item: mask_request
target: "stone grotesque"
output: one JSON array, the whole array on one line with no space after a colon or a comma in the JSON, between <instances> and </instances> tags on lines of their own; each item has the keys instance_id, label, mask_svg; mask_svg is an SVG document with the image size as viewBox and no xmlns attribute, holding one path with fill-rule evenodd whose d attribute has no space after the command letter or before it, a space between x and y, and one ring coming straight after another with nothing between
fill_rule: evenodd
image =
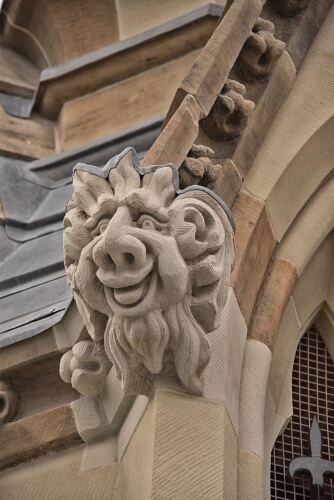
<instances>
[{"instance_id":1,"label":"stone grotesque","mask_svg":"<svg viewBox=\"0 0 334 500\"><path fill-rule=\"evenodd\" d=\"M101 168L80 164L76 165L73 180L74 194L68 205L64 223L64 260L68 278L80 313L93 343L103 343L106 355L114 365L124 387L139 393L153 374L172 370L189 391L201 394L203 389L203 372L210 359L210 347L206 333L216 328L226 299L230 272L234 254L232 220L228 208L214 193L197 185L180 191L176 167L172 165L141 167L135 150L128 148ZM84 360L77 355L75 347L63 357L61 373L64 380L70 381L76 369L84 370ZM107 374L101 364L101 350L89 348L92 363L97 352L100 360L95 361L99 373ZM94 393L94 384L91 384L90 394ZM79 385L80 392L85 393L85 388Z\"/></svg>"}]
</instances>

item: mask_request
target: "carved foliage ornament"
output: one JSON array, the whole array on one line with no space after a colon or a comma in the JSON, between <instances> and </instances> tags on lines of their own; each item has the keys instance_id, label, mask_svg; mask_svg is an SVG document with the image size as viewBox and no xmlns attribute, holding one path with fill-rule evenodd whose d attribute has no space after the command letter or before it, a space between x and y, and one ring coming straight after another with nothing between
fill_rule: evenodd
<instances>
[{"instance_id":1,"label":"carved foliage ornament","mask_svg":"<svg viewBox=\"0 0 334 500\"><path fill-rule=\"evenodd\" d=\"M249 117L255 106L254 102L245 98L246 87L242 84L234 80L229 79L224 85L221 93L217 98L208 116L201 121L202 128L211 139L218 140L229 141L239 137L246 126Z\"/></svg>"},{"instance_id":2,"label":"carved foliage ornament","mask_svg":"<svg viewBox=\"0 0 334 500\"><path fill-rule=\"evenodd\" d=\"M184 188L191 185L200 184L205 186L216 181L221 170L221 165L214 161L215 155L214 151L210 148L206 146L194 144L179 169L179 176L180 186Z\"/></svg>"},{"instance_id":3,"label":"carved foliage ornament","mask_svg":"<svg viewBox=\"0 0 334 500\"><path fill-rule=\"evenodd\" d=\"M101 168L80 164L75 167L73 180L74 194L68 205L64 223L64 260L68 278L79 310L93 343L103 344L106 354L113 364L126 389L142 392L140 385L172 364L181 382L189 391L201 394L203 389L203 372L210 358L210 348L206 333L216 328L226 299L230 272L234 254L232 217L228 208L214 193L200 186L194 186L180 191L176 167L172 164L147 167L141 167L135 150L128 148ZM67 381L80 379L74 370L85 370L84 362L94 363L94 349L82 345L83 349L73 349L62 362L61 375ZM95 364L98 380L103 370L101 348L96 348L99 358ZM84 384L78 383L78 390L83 393L94 393L93 383L86 392ZM83 359L87 351L91 359ZM95 373L91 363L91 377Z\"/></svg>"},{"instance_id":4,"label":"carved foliage ornament","mask_svg":"<svg viewBox=\"0 0 334 500\"><path fill-rule=\"evenodd\" d=\"M235 68L239 76L247 81L255 81L267 77L271 72L277 60L281 55L285 47L285 43L274 36L275 26L271 21L261 18L259 18L254 25L251 33L244 45L235 64Z\"/></svg>"}]
</instances>

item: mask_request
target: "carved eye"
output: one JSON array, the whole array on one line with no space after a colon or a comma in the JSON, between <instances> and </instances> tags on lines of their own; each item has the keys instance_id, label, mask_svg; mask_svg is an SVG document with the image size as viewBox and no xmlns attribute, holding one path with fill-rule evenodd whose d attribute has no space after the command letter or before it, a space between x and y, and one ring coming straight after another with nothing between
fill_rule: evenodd
<instances>
[{"instance_id":1,"label":"carved eye","mask_svg":"<svg viewBox=\"0 0 334 500\"><path fill-rule=\"evenodd\" d=\"M153 230L155 229L155 225L153 221L148 219L146 219L141 223L141 227L144 229L149 230Z\"/></svg>"},{"instance_id":2,"label":"carved eye","mask_svg":"<svg viewBox=\"0 0 334 500\"><path fill-rule=\"evenodd\" d=\"M161 231L166 227L166 224L161 223L149 215L145 214L145 215L140 216L137 222L138 226L146 230Z\"/></svg>"}]
</instances>

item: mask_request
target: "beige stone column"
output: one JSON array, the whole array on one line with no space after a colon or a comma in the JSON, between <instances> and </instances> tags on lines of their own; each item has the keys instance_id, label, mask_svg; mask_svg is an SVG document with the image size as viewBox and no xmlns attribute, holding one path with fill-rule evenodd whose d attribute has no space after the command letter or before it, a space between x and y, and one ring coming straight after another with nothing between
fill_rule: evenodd
<instances>
[{"instance_id":1,"label":"beige stone column","mask_svg":"<svg viewBox=\"0 0 334 500\"><path fill-rule=\"evenodd\" d=\"M265 403L267 384L271 362L271 352L265 344L256 340L248 339L246 343L240 394L239 434L238 451L238 500L259 500L264 499L264 433Z\"/></svg>"},{"instance_id":2,"label":"beige stone column","mask_svg":"<svg viewBox=\"0 0 334 500\"><path fill-rule=\"evenodd\" d=\"M124 500L207 500L221 499L232 500L237 499L237 437L224 403L216 400L210 400L187 394L166 379L158 383L144 415L122 459L122 473Z\"/></svg>"}]
</instances>

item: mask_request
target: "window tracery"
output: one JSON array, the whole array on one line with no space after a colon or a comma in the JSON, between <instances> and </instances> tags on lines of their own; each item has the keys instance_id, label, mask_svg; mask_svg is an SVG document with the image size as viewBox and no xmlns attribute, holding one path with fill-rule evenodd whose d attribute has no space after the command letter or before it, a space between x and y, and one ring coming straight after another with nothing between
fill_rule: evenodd
<instances>
[{"instance_id":1,"label":"window tracery","mask_svg":"<svg viewBox=\"0 0 334 500\"><path fill-rule=\"evenodd\" d=\"M307 474L300 474L293 480L289 477L288 470L289 465L295 457L310 456L310 430L313 418L316 417L322 433L322 458L334 461L334 363L316 326L311 326L301 339L296 352L292 376L292 389L293 415L285 430L277 439L272 452L271 467L271 498L277 500L299 500L309 498L311 486L311 476ZM323 498L329 500L334 498L334 480L325 476Z\"/></svg>"}]
</instances>

